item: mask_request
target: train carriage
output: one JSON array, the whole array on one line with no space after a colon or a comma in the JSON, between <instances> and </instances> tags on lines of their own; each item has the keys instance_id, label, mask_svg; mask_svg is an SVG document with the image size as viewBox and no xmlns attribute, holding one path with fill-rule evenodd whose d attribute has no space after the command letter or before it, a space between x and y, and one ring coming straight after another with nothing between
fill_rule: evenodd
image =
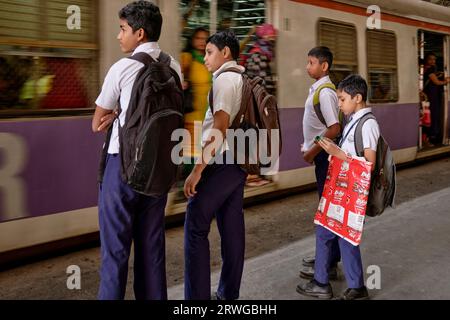
<instances>
[{"instance_id":1,"label":"train carriage","mask_svg":"<svg viewBox=\"0 0 450 320\"><path fill-rule=\"evenodd\" d=\"M108 67L122 56L116 38L118 32L117 11L129 1L119 0L0 0L0 264L40 252L94 238L98 230L97 213L97 167L104 136L92 134L90 128L94 102ZM211 0L160 0L155 2L160 6L164 20L160 46L176 58L180 54L185 36L196 26L206 26L212 32L224 27L231 27L243 41L255 24L272 23L278 30L276 58L277 92L283 139L283 148L279 172L266 186L246 188L244 197L249 198L304 187L314 183L314 169L303 161L300 152L304 103L312 82L305 70L307 51L317 45L328 45L336 55L331 75L336 82L351 73L359 73L369 81L369 102L392 149L397 163L410 162L430 155L450 152L449 142L450 126L448 85L444 91L442 106L442 145L427 150L421 144L419 91L422 87L420 56L432 50L437 56L438 68L448 76L450 44L450 9L438 1L403 0L383 1L370 0L344 1L318 0ZM176 190L170 196L166 212L167 216L183 213L185 201L176 201Z\"/></svg>"}]
</instances>

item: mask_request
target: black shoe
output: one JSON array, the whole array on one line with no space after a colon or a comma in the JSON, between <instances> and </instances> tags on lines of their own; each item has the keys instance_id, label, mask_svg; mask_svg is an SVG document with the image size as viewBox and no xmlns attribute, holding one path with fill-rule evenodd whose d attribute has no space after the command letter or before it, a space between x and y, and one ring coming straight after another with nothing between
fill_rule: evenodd
<instances>
[{"instance_id":1,"label":"black shoe","mask_svg":"<svg viewBox=\"0 0 450 320\"><path fill-rule=\"evenodd\" d=\"M367 288L365 286L359 289L351 288L346 289L344 293L337 299L342 300L365 300L369 299L369 296Z\"/></svg>"},{"instance_id":2,"label":"black shoe","mask_svg":"<svg viewBox=\"0 0 450 320\"><path fill-rule=\"evenodd\" d=\"M314 267L315 261L315 256L308 256L302 259L302 265L306 267Z\"/></svg>"},{"instance_id":3,"label":"black shoe","mask_svg":"<svg viewBox=\"0 0 450 320\"><path fill-rule=\"evenodd\" d=\"M300 294L304 295L318 298L323 299L331 299L333 296L332 289L330 284L324 287L319 286L314 279L311 281L299 284L296 289L296 291Z\"/></svg>"},{"instance_id":4,"label":"black shoe","mask_svg":"<svg viewBox=\"0 0 450 320\"><path fill-rule=\"evenodd\" d=\"M314 267L305 267L301 269L299 275L300 278L309 279L313 279L314 277ZM329 280L337 280L338 278L337 266L333 266L335 267L330 267L328 277L329 275Z\"/></svg>"}]
</instances>

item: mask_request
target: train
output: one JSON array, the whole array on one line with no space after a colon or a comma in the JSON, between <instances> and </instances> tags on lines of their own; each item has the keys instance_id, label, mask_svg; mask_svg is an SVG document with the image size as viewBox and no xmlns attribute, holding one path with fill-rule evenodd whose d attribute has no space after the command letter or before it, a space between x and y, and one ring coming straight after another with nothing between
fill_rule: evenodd
<instances>
[{"instance_id":1,"label":"train","mask_svg":"<svg viewBox=\"0 0 450 320\"><path fill-rule=\"evenodd\" d=\"M20 259L44 250L77 243L98 234L97 196L97 170L104 136L91 133L91 122L95 100L107 71L114 62L123 57L116 39L119 28L117 13L130 0L30 0L24 1L0 0L0 263ZM245 199L263 197L315 184L314 168L303 161L301 153L303 108L312 82L306 72L307 51L318 45L328 46L335 56L331 77L337 81L352 73L358 73L368 80L369 90L368 101L392 150L397 164L409 163L418 159L450 152L450 103L447 85L444 89L441 118L443 137L438 146L426 148L422 145L421 106L420 92L423 87L423 54L434 51L438 67L447 77L450 61L450 9L447 2L412 0L361 0L343 1L321 0L152 0L160 7L164 21L160 44L161 48L175 57L179 56L189 31L200 25L207 27L212 33L224 25L234 30L242 41L255 24L270 23L277 29L276 56L277 95L283 143L279 171L265 186L245 188ZM169 196L166 212L168 218L184 213L186 202L175 189Z\"/></svg>"}]
</instances>

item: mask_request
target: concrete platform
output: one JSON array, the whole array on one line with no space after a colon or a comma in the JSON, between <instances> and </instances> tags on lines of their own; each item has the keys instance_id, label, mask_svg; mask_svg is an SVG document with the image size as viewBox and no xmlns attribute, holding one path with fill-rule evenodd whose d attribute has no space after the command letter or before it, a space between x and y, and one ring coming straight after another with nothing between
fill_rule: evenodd
<instances>
[{"instance_id":1,"label":"concrete platform","mask_svg":"<svg viewBox=\"0 0 450 320\"><path fill-rule=\"evenodd\" d=\"M379 267L381 272L381 288L369 290L371 299L450 299L450 187L401 204L396 209L389 209L382 216L375 218L367 218L361 247L364 268L374 265ZM282 248L245 261L240 300L297 300L312 299L298 294L295 289L299 281L306 281L298 277L302 257L314 254L315 240L314 236L310 236ZM331 282L335 295L339 294L347 288L340 263L339 280ZM183 284L169 288L169 299L183 299ZM212 276L213 292L217 287L219 273L215 272ZM366 273L366 279L372 275Z\"/></svg>"}]
</instances>

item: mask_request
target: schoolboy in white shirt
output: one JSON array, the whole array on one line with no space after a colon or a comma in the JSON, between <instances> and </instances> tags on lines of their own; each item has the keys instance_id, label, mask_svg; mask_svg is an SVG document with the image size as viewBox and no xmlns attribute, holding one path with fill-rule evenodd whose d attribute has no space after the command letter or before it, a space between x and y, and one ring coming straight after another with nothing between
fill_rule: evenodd
<instances>
[{"instance_id":1,"label":"schoolboy in white shirt","mask_svg":"<svg viewBox=\"0 0 450 320\"><path fill-rule=\"evenodd\" d=\"M144 66L141 62L127 58L123 58L114 64L108 72L100 94L96 101L96 108L92 123L92 131L97 132L106 131L112 124L113 126L107 150L106 162L102 181L99 190L99 220L101 247L100 285L98 298L102 300L113 300L124 299L127 281L128 263L132 241L134 241L134 291L136 299L167 300L165 260L165 237L164 218L167 195L152 197L138 193L122 180L120 173L121 164L118 126L124 126L133 86L137 75ZM162 17L157 6L147 1L135 1L122 8L119 13L121 31L117 38L124 53L146 52L156 61L161 51L157 42L161 34ZM172 57L170 65L178 74L181 80L181 67ZM117 117L117 103L120 98L121 113Z\"/></svg>"},{"instance_id":2,"label":"schoolboy in white shirt","mask_svg":"<svg viewBox=\"0 0 450 320\"><path fill-rule=\"evenodd\" d=\"M245 71L244 67L238 65L236 61L239 55L239 42L232 31L222 31L211 36L207 41L205 60L205 65L213 75L213 105L208 110L203 125L203 139L202 163L197 163L185 182L184 193L189 198L186 211L185 230L185 300L211 300L211 288L210 255L208 236L212 219L216 217L218 228L221 236L222 268L219 284L215 299L231 300L238 299L239 295L244 262L245 236L243 209L243 198L245 181L247 174L236 164L211 164L210 160L219 156L224 156L224 140L226 131L230 126L240 109L243 83L241 74L232 72L224 72L228 68L238 69L241 73ZM209 129L216 129L222 133L221 146L211 152L206 151L213 141Z\"/></svg>"},{"instance_id":3,"label":"schoolboy in white shirt","mask_svg":"<svg viewBox=\"0 0 450 320\"><path fill-rule=\"evenodd\" d=\"M323 117L324 124L319 118L314 107L314 96L319 87L325 84L332 84L329 75L329 71L332 66L333 60L333 55L328 47L321 46L311 49L308 53L308 58L307 71L310 77L317 81L310 88L308 97L306 101L303 122L303 130L304 142L302 146L303 157L306 162L315 164L315 173L317 184L317 188L319 199L322 195L328 168L328 154L319 146L313 143L316 136L323 136L334 140L340 132L341 128L339 123L338 110L338 99L335 91L329 88L323 88L319 93L320 110ZM300 271L300 277L310 279L314 277L315 270L314 265L315 257L305 257L302 262L304 267ZM329 275L333 279L337 278L337 265L340 260L340 254L338 244L336 240L332 245L332 256Z\"/></svg>"},{"instance_id":4,"label":"schoolboy in white shirt","mask_svg":"<svg viewBox=\"0 0 450 320\"><path fill-rule=\"evenodd\" d=\"M316 259L315 268L320 271L315 273L315 277L311 282L300 284L297 288L298 292L305 295L323 298L332 298L332 289L326 277L319 278L318 275L325 273L329 264L329 243L338 239L343 261L343 267L348 287L342 295L340 299L349 300L354 300L365 299L369 298L367 289L364 284L364 274L359 246L355 246L321 226L316 226L317 237L316 247L316 251L323 252L320 259ZM318 143L326 152L339 158L345 160L348 154L355 156L357 155L354 145L354 137L356 126L363 116L371 112L371 108L366 107L367 91L367 83L360 75L350 75L339 83L338 88L339 106L343 113L350 116L349 122L344 129L340 143L341 149L331 140L327 138L320 139ZM380 136L380 132L378 124L375 119L369 119L364 124L362 128L362 138L364 149L364 158L373 164L373 168L375 168L377 144Z\"/></svg>"}]
</instances>

